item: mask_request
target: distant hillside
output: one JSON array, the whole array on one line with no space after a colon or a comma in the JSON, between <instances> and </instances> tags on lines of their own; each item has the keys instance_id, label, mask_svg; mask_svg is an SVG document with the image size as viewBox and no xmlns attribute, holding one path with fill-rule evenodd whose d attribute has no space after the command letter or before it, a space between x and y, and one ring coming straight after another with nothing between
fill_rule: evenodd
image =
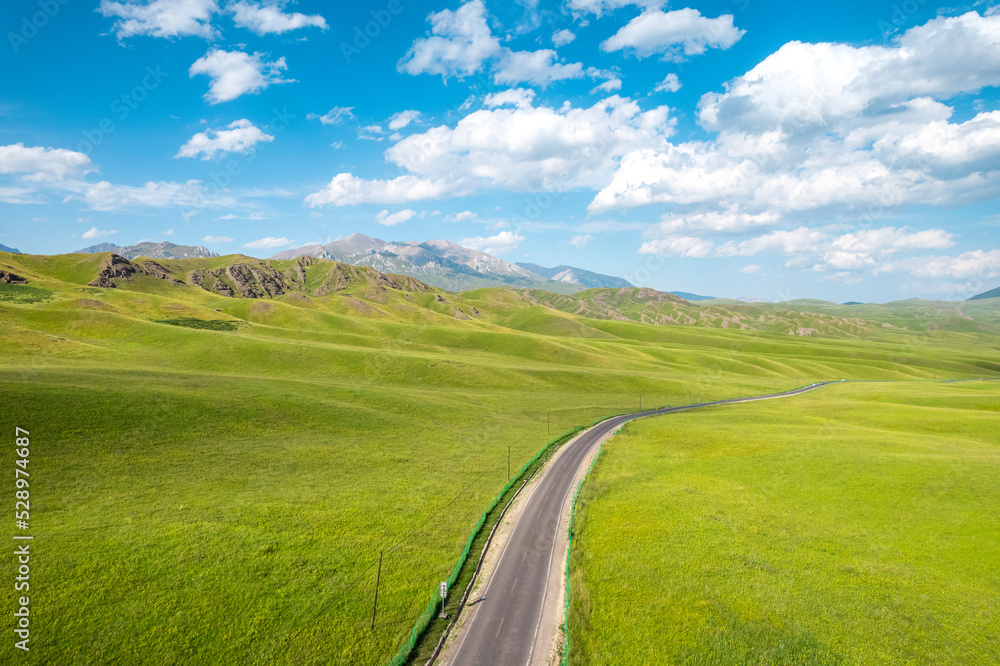
<instances>
[{"instance_id":1,"label":"distant hillside","mask_svg":"<svg viewBox=\"0 0 1000 666\"><path fill-rule=\"evenodd\" d=\"M9 253L14 254L22 254L18 249L9 247L4 245L0 244L0 251Z\"/></svg>"},{"instance_id":2,"label":"distant hillside","mask_svg":"<svg viewBox=\"0 0 1000 666\"><path fill-rule=\"evenodd\" d=\"M988 291L980 294L979 294L968 299L970 301L987 299L1000 297L1000 287Z\"/></svg>"},{"instance_id":3,"label":"distant hillside","mask_svg":"<svg viewBox=\"0 0 1000 666\"><path fill-rule=\"evenodd\" d=\"M167 242L153 243L149 241L128 246L120 246L110 243L103 243L78 250L77 253L90 254L108 252L113 252L127 259L134 259L138 257L147 257L155 259L178 259L218 257L220 255L201 246L182 246Z\"/></svg>"},{"instance_id":4,"label":"distant hillside","mask_svg":"<svg viewBox=\"0 0 1000 666\"><path fill-rule=\"evenodd\" d=\"M9 313L2 302L41 303L55 311L73 307L83 310L129 308L129 316L147 317L148 298L129 299L121 293L153 294L163 320L184 312L214 321L218 311L227 312L234 322L284 322L283 317L321 319L323 312L394 321L434 323L461 321L461 325L496 327L546 335L597 338L616 338L621 325L646 324L652 327L737 329L789 336L882 339L905 345L919 331L997 335L1000 331L1000 302L996 299L956 302L918 301L844 306L824 301L804 299L774 304L716 300L694 304L678 296L644 288L590 289L571 294L526 288L485 288L449 294L409 275L385 274L372 268L304 255L296 259L258 259L240 255L187 259L127 259L113 252L46 256L4 254L0 260L0 310ZM99 296L106 290L114 290L118 295Z\"/></svg>"},{"instance_id":5,"label":"distant hillside","mask_svg":"<svg viewBox=\"0 0 1000 666\"><path fill-rule=\"evenodd\" d=\"M670 291L669 293L684 299L691 302L706 300L715 300L716 297L708 296L704 296L687 292L679 291Z\"/></svg>"},{"instance_id":6,"label":"distant hillside","mask_svg":"<svg viewBox=\"0 0 1000 666\"><path fill-rule=\"evenodd\" d=\"M458 291L497 286L537 288L566 293L578 291L583 287L575 283L550 280L526 269L483 252L463 247L448 240L389 242L356 233L345 238L323 245L309 245L275 254L271 259L284 260L307 256L328 259L359 266L369 266L381 272L413 276L433 286L452 291Z\"/></svg>"},{"instance_id":7,"label":"distant hillside","mask_svg":"<svg viewBox=\"0 0 1000 666\"><path fill-rule=\"evenodd\" d=\"M538 264L518 262L517 265L533 273L555 281L579 285L584 288L629 288L634 286L626 280L620 278L597 273L574 267L563 265L552 268L547 268Z\"/></svg>"}]
</instances>

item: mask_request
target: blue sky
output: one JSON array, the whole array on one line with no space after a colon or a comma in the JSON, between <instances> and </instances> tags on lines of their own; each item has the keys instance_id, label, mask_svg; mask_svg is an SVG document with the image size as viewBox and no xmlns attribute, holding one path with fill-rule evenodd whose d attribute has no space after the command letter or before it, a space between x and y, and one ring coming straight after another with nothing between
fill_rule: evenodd
<instances>
[{"instance_id":1,"label":"blue sky","mask_svg":"<svg viewBox=\"0 0 1000 666\"><path fill-rule=\"evenodd\" d=\"M354 3L157 0L136 3L83 0L3 2L0 53L0 243L36 254L69 252L94 243L162 240L263 257L310 242L327 242L357 231L388 240L449 239L515 261L571 265L624 277L644 286L725 296L883 301L911 297L959 299L1000 285L1000 13L994 3L877 2L803 3L738 0L684 4L606 0L428 2L400 0Z\"/></svg>"}]
</instances>

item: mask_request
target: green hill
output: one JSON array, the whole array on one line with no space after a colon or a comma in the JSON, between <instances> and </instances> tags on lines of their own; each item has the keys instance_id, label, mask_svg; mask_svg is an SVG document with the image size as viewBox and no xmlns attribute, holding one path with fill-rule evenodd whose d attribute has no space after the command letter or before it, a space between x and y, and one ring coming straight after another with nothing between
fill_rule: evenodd
<instances>
[{"instance_id":1,"label":"green hill","mask_svg":"<svg viewBox=\"0 0 1000 666\"><path fill-rule=\"evenodd\" d=\"M643 406L675 404L790 388L819 379L936 380L1000 375L1000 348L993 300L957 305L880 306L847 318L835 306L717 305L700 306L648 289L600 289L565 295L527 289L491 288L453 294L414 279L322 259L259 260L237 255L191 259L134 259L103 253L48 256L0 254L0 328L0 382L5 428L31 431L32 518L45 535L45 561L36 574L45 596L36 621L50 633L34 654L40 663L71 663L86 655L112 664L157 661L208 663L383 663L395 653L439 581L446 579L482 509L506 480L508 450L515 470L554 436L606 416ZM384 555L376 630L370 628L378 553ZM919 320L921 310L943 313L932 327ZM814 328L812 336L788 335L800 327ZM882 316L909 326L883 328Z\"/></svg>"}]
</instances>

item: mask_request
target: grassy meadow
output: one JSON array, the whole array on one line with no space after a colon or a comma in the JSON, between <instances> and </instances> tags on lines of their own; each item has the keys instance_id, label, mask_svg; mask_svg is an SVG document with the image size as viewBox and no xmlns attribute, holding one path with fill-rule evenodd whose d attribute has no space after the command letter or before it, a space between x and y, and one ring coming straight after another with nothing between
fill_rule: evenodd
<instances>
[{"instance_id":1,"label":"grassy meadow","mask_svg":"<svg viewBox=\"0 0 1000 666\"><path fill-rule=\"evenodd\" d=\"M684 413L632 423L604 449L578 500L570 569L571 606L569 620L570 664L983 664L1000 662L1000 432L1000 382L926 383L839 383L794 399L713 408L711 412Z\"/></svg>"},{"instance_id":2,"label":"grassy meadow","mask_svg":"<svg viewBox=\"0 0 1000 666\"><path fill-rule=\"evenodd\" d=\"M927 380L1000 375L1000 338L985 331L877 331L870 336L811 337L695 326L663 326L581 316L547 307L523 292L489 289L457 294L387 282L367 272L339 276L335 262L315 262L298 272L294 261L267 264L297 278L296 287L274 298L230 298L191 284L192 270L220 270L246 257L160 261L181 283L138 274L111 289L88 286L107 255L0 255L0 266L30 281L0 288L0 390L4 433L21 426L31 432L33 629L29 663L379 664L394 655L439 582L447 577L482 509L506 481L508 449L514 470L558 434L608 415L645 407L710 400L798 386L820 379ZM381 551L384 555L377 616L371 628L376 566Z\"/></svg>"}]
</instances>

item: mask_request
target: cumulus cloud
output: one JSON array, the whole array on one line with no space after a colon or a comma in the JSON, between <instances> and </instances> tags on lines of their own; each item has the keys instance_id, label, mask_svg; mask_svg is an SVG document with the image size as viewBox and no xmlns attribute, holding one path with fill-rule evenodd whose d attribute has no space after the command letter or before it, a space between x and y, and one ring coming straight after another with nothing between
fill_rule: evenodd
<instances>
[{"instance_id":1,"label":"cumulus cloud","mask_svg":"<svg viewBox=\"0 0 1000 666\"><path fill-rule=\"evenodd\" d=\"M394 179L380 180L367 180L358 178L349 173L340 173L334 177L328 185L321 190L307 196L305 202L311 207L328 205L341 206L367 203L398 204L437 198L457 192L455 185L440 181L431 181L412 175L403 175Z\"/></svg>"},{"instance_id":2,"label":"cumulus cloud","mask_svg":"<svg viewBox=\"0 0 1000 666\"><path fill-rule=\"evenodd\" d=\"M27 147L21 142L0 147L0 173L18 175L26 181L49 182L60 181L68 177L81 175L95 169L89 157L83 153L60 148Z\"/></svg>"},{"instance_id":3,"label":"cumulus cloud","mask_svg":"<svg viewBox=\"0 0 1000 666\"><path fill-rule=\"evenodd\" d=\"M534 90L522 88L516 88L494 93L487 94L484 100L484 105L488 107L496 107L511 104L519 108L530 107L536 94Z\"/></svg>"},{"instance_id":4,"label":"cumulus cloud","mask_svg":"<svg viewBox=\"0 0 1000 666\"><path fill-rule=\"evenodd\" d=\"M681 83L677 74L671 73L665 77L663 81L654 88L654 92L675 92L679 91L681 87Z\"/></svg>"},{"instance_id":5,"label":"cumulus cloud","mask_svg":"<svg viewBox=\"0 0 1000 666\"><path fill-rule=\"evenodd\" d=\"M466 210L447 217L446 220L452 222L462 222L476 219L479 216L474 212Z\"/></svg>"},{"instance_id":6,"label":"cumulus cloud","mask_svg":"<svg viewBox=\"0 0 1000 666\"><path fill-rule=\"evenodd\" d=\"M415 110L406 110L395 113L391 118L388 124L390 130L397 131L406 127L416 120L421 116L420 112Z\"/></svg>"},{"instance_id":7,"label":"cumulus cloud","mask_svg":"<svg viewBox=\"0 0 1000 666\"><path fill-rule=\"evenodd\" d=\"M118 233L118 230L100 230L96 226L82 233L82 238L88 240L96 239Z\"/></svg>"},{"instance_id":8,"label":"cumulus cloud","mask_svg":"<svg viewBox=\"0 0 1000 666\"><path fill-rule=\"evenodd\" d=\"M233 242L234 239L229 237L208 235L203 238L201 242L212 244L225 243L229 242Z\"/></svg>"},{"instance_id":9,"label":"cumulus cloud","mask_svg":"<svg viewBox=\"0 0 1000 666\"><path fill-rule=\"evenodd\" d=\"M462 118L455 127L439 126L398 141L386 151L386 159L409 172L395 179L367 181L348 173L338 174L325 189L306 198L309 205L365 203L402 203L447 195L453 196L491 187L517 191L564 191L579 187L596 187L610 179L619 157L641 146L662 146L675 125L666 106L644 111L631 99L612 96L587 108L530 106L530 95L523 91L510 91L486 99L495 108L481 109Z\"/></svg>"},{"instance_id":10,"label":"cumulus cloud","mask_svg":"<svg viewBox=\"0 0 1000 666\"><path fill-rule=\"evenodd\" d=\"M512 231L503 231L496 235L489 237L476 237L463 239L459 244L465 247L482 251L488 254L499 254L513 250L520 246L525 240L524 236Z\"/></svg>"},{"instance_id":11,"label":"cumulus cloud","mask_svg":"<svg viewBox=\"0 0 1000 666\"><path fill-rule=\"evenodd\" d=\"M574 33L567 29L563 29L555 32L552 36L553 43L556 47L560 47L570 43L576 39Z\"/></svg>"},{"instance_id":12,"label":"cumulus cloud","mask_svg":"<svg viewBox=\"0 0 1000 666\"><path fill-rule=\"evenodd\" d=\"M226 51L219 49L213 49L194 62L189 69L190 76L204 74L211 78L210 87L204 98L212 104L233 100L246 93L256 93L273 84L293 82L294 80L281 78L281 72L287 68L284 57L272 62L265 61L261 53L248 54L241 51Z\"/></svg>"},{"instance_id":13,"label":"cumulus cloud","mask_svg":"<svg viewBox=\"0 0 1000 666\"><path fill-rule=\"evenodd\" d=\"M106 17L118 17L113 28L119 39L140 35L170 38L184 36L197 36L209 39L216 37L218 32L211 26L211 18L218 10L217 0L150 0L146 2L114 2L107 0L102 0L97 11Z\"/></svg>"},{"instance_id":14,"label":"cumulus cloud","mask_svg":"<svg viewBox=\"0 0 1000 666\"><path fill-rule=\"evenodd\" d=\"M251 249L274 249L291 245L296 242L285 237L275 238L277 237L267 237L252 241L244 244L243 247Z\"/></svg>"},{"instance_id":15,"label":"cumulus cloud","mask_svg":"<svg viewBox=\"0 0 1000 666\"><path fill-rule=\"evenodd\" d=\"M701 55L708 48L729 49L742 37L745 31L735 28L733 15L723 15L717 18L707 18L695 9L685 8L667 12L656 9L647 10L624 26L614 35L600 44L603 51L610 52L628 50L641 57L660 54L667 58L678 59L684 56Z\"/></svg>"},{"instance_id":16,"label":"cumulus cloud","mask_svg":"<svg viewBox=\"0 0 1000 666\"><path fill-rule=\"evenodd\" d=\"M1000 186L1000 112L982 112L963 122L951 121L953 109L938 100L1000 84L1000 17L971 12L959 17L939 18L909 30L890 46L856 47L840 44L788 43L749 72L727 83L723 92L706 94L699 103L699 124L717 134L715 139L672 144L665 149L643 148L624 156L616 176L596 195L589 208L594 212L660 203L701 212L733 209L750 216L771 212L792 220L823 210L828 215L879 216L909 204L956 206L991 198Z\"/></svg>"},{"instance_id":17,"label":"cumulus cloud","mask_svg":"<svg viewBox=\"0 0 1000 666\"><path fill-rule=\"evenodd\" d=\"M783 255L787 258L786 266L797 266L830 272L831 279L857 281L858 274L865 272L875 275L888 272L906 272L918 277L951 278L992 277L990 271L1000 271L1000 251L966 253L957 257L912 257L895 260L894 255L916 251L951 248L955 244L952 233L939 229L916 230L892 227L869 229L837 235L830 229L815 229L800 227L792 230L778 230L742 241L729 241L721 243L702 237L673 235L644 242L639 250L641 254L703 258L751 257L764 253ZM752 264L742 269L742 273L757 273L761 268Z\"/></svg>"},{"instance_id":18,"label":"cumulus cloud","mask_svg":"<svg viewBox=\"0 0 1000 666\"><path fill-rule=\"evenodd\" d=\"M309 120L318 119L324 125L340 125L346 120L353 119L353 107L344 107L336 106L323 115L319 115L312 113L306 115Z\"/></svg>"},{"instance_id":19,"label":"cumulus cloud","mask_svg":"<svg viewBox=\"0 0 1000 666\"><path fill-rule=\"evenodd\" d=\"M181 147L175 157L196 157L202 154L202 159L207 160L215 157L217 153L228 153L237 152L244 153L251 152L258 143L274 141L274 137L265 133L246 119L240 119L229 124L227 129L215 131L210 129L205 132L196 133Z\"/></svg>"},{"instance_id":20,"label":"cumulus cloud","mask_svg":"<svg viewBox=\"0 0 1000 666\"><path fill-rule=\"evenodd\" d=\"M494 73L494 81L501 84L514 84L524 82L530 82L543 87L555 81L579 78L584 76L584 66L580 63L563 64L556 61L558 56L554 50L544 49L535 51L506 51L498 64L498 68Z\"/></svg>"},{"instance_id":21,"label":"cumulus cloud","mask_svg":"<svg viewBox=\"0 0 1000 666\"><path fill-rule=\"evenodd\" d=\"M585 234L583 235L575 235L571 238L570 243L573 247L581 248L586 246L593 237L589 234Z\"/></svg>"},{"instance_id":22,"label":"cumulus cloud","mask_svg":"<svg viewBox=\"0 0 1000 666\"><path fill-rule=\"evenodd\" d=\"M388 210L381 210L376 216L375 223L385 226L393 226L397 224L405 222L417 215L416 211L409 209L404 209L390 214Z\"/></svg>"},{"instance_id":23,"label":"cumulus cloud","mask_svg":"<svg viewBox=\"0 0 1000 666\"><path fill-rule=\"evenodd\" d=\"M298 12L290 13L283 12L284 2L264 5L253 2L240 1L228 4L226 9L234 14L234 23L239 27L247 28L259 35L274 34L279 34L305 27L317 27L325 31L328 27L326 20L321 15L306 15Z\"/></svg>"},{"instance_id":24,"label":"cumulus cloud","mask_svg":"<svg viewBox=\"0 0 1000 666\"><path fill-rule=\"evenodd\" d=\"M590 92L591 94L600 93L607 93L614 92L621 89L622 81L618 78L610 78L592 89Z\"/></svg>"},{"instance_id":25,"label":"cumulus cloud","mask_svg":"<svg viewBox=\"0 0 1000 666\"><path fill-rule=\"evenodd\" d=\"M479 71L485 60L497 56L502 50L499 41L492 33L487 23L485 5L479 0L473 0L454 10L445 10L429 15L428 20L431 24L431 35L416 40L410 49L398 65L399 71L414 75L422 73L438 74L445 78L452 76L464 77Z\"/></svg>"}]
</instances>

